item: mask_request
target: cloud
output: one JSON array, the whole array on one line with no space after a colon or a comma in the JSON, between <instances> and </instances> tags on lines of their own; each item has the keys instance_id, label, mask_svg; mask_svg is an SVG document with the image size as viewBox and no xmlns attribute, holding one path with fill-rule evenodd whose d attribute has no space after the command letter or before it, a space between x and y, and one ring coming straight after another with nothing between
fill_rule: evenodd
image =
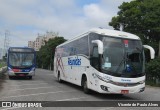
<instances>
[{"instance_id":1,"label":"cloud","mask_svg":"<svg viewBox=\"0 0 160 110\"><path fill-rule=\"evenodd\" d=\"M99 5L95 4L91 4L84 6L84 13L87 20L87 22L86 23L91 26L96 26L101 27L106 26L107 23L106 22L109 17L110 17L105 11L101 9Z\"/></svg>"},{"instance_id":2,"label":"cloud","mask_svg":"<svg viewBox=\"0 0 160 110\"><path fill-rule=\"evenodd\" d=\"M132 1L130 0L113 0L115 1L107 0L99 0L99 1L95 3L91 2L87 2L86 5L83 1L83 6L79 6L77 0L2 0L0 4L1 9L0 12L0 31L3 35L4 30L6 29L10 30L11 35L10 36L11 42L11 46L27 46L27 44L29 40L33 40L37 37L37 33L44 33L48 30L49 31L59 32L60 35L65 37L66 39L70 39L77 35L90 29L91 28L97 27L112 28L108 26L108 22L110 21L113 16L115 16L118 10L118 6L124 1ZM1 44L3 38L1 35L0 38L0 42ZM3 47L2 44L0 47Z\"/></svg>"},{"instance_id":3,"label":"cloud","mask_svg":"<svg viewBox=\"0 0 160 110\"><path fill-rule=\"evenodd\" d=\"M99 6L95 4L91 4L84 6L84 12L87 17L91 19L102 19L100 18L104 19L102 18L107 18L107 17L106 13L102 10L101 10Z\"/></svg>"}]
</instances>

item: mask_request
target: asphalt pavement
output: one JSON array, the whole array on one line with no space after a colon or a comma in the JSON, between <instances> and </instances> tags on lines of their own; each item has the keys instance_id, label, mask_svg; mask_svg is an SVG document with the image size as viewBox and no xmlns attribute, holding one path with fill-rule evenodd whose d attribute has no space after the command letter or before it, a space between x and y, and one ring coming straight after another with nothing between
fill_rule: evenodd
<instances>
[{"instance_id":1,"label":"asphalt pavement","mask_svg":"<svg viewBox=\"0 0 160 110\"><path fill-rule=\"evenodd\" d=\"M4 79L1 79L0 83L0 101L64 101L62 102L69 101L83 101L81 102L90 101L140 101L160 101L160 89L159 87L155 87L147 86L146 87L145 91L141 93L122 95L123 96L111 94L100 94L93 91L91 94L85 94L82 89L81 87L66 82L60 83L57 80L54 76L52 71L45 70L41 69L37 69L36 71L36 75L34 76L32 80L30 80L26 78L17 78L10 80L7 75ZM53 109L68 110L72 110L76 109L81 110L108 110L112 109L117 110L126 110L130 109L132 110L141 109L146 109L150 110L152 109L159 110L159 108L157 107L106 107L92 107L93 103L94 105L95 103L90 102L91 107L61 107L33 108L22 108L25 109L37 109L35 110L44 109L48 109L55 110ZM11 110L23 109L18 107L16 108L2 108L0 109L8 110L13 109Z\"/></svg>"}]
</instances>

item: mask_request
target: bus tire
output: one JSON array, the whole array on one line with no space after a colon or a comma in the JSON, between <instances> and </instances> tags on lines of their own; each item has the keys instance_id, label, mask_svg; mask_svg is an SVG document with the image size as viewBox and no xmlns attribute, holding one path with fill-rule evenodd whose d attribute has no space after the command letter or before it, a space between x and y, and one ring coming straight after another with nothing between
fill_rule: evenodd
<instances>
[{"instance_id":1,"label":"bus tire","mask_svg":"<svg viewBox=\"0 0 160 110\"><path fill-rule=\"evenodd\" d=\"M13 79L13 76L9 76L9 79Z\"/></svg>"},{"instance_id":2,"label":"bus tire","mask_svg":"<svg viewBox=\"0 0 160 110\"><path fill-rule=\"evenodd\" d=\"M84 93L89 94L90 93L90 89L89 91L87 83L87 78L85 76L82 81L83 81L83 89Z\"/></svg>"},{"instance_id":3,"label":"bus tire","mask_svg":"<svg viewBox=\"0 0 160 110\"><path fill-rule=\"evenodd\" d=\"M28 76L29 79L32 79L32 76Z\"/></svg>"},{"instance_id":4,"label":"bus tire","mask_svg":"<svg viewBox=\"0 0 160 110\"><path fill-rule=\"evenodd\" d=\"M57 78L59 83L63 83L62 82L60 75L60 72L58 72L58 74Z\"/></svg>"},{"instance_id":5,"label":"bus tire","mask_svg":"<svg viewBox=\"0 0 160 110\"><path fill-rule=\"evenodd\" d=\"M118 97L121 97L125 94L114 94Z\"/></svg>"}]
</instances>

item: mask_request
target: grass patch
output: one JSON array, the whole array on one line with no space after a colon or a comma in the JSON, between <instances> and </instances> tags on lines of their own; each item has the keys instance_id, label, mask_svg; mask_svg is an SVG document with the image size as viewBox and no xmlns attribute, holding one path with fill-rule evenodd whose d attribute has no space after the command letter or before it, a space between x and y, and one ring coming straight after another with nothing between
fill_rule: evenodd
<instances>
[{"instance_id":1,"label":"grass patch","mask_svg":"<svg viewBox=\"0 0 160 110\"><path fill-rule=\"evenodd\" d=\"M3 63L0 63L0 68L5 66L7 64Z\"/></svg>"},{"instance_id":2,"label":"grass patch","mask_svg":"<svg viewBox=\"0 0 160 110\"><path fill-rule=\"evenodd\" d=\"M0 68L3 67L3 66L4 65L0 64Z\"/></svg>"}]
</instances>

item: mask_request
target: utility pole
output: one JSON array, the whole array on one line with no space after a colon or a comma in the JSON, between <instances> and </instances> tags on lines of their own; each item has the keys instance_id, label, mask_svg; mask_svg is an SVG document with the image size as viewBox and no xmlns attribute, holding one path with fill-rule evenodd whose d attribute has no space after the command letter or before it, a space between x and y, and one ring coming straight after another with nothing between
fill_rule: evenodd
<instances>
[{"instance_id":1,"label":"utility pole","mask_svg":"<svg viewBox=\"0 0 160 110\"><path fill-rule=\"evenodd\" d=\"M5 30L5 34L4 43L3 56L5 56L9 47L9 38L10 32L7 30Z\"/></svg>"},{"instance_id":2,"label":"utility pole","mask_svg":"<svg viewBox=\"0 0 160 110\"><path fill-rule=\"evenodd\" d=\"M158 56L160 59L160 39L159 42L159 51Z\"/></svg>"}]
</instances>

